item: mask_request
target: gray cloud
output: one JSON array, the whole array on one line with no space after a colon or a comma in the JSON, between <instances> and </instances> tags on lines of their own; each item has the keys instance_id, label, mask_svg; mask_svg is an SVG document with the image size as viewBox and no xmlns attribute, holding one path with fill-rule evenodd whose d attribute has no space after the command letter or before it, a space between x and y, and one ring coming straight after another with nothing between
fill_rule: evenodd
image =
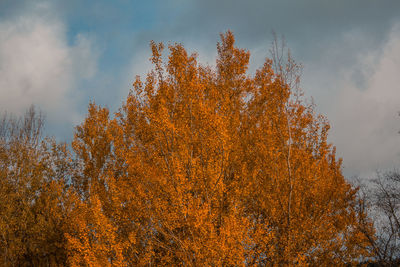
<instances>
[{"instance_id":1,"label":"gray cloud","mask_svg":"<svg viewBox=\"0 0 400 267\"><path fill-rule=\"evenodd\" d=\"M400 66L400 24L395 24L389 31L388 37L383 40L381 45L367 50L362 47L352 55L352 62L346 64L343 58L346 54L342 55L343 51L355 44L361 44L365 37L354 31L346 32L342 38L341 45L329 46L323 59L327 63L314 62L308 67L305 85L309 89L309 95L314 95L320 111L328 117L332 127L330 139L337 148L338 153L344 160L344 170L346 175L372 176L376 170L386 170L398 166L400 159L400 136L397 132L400 128L400 118L397 114L400 110L400 78L399 74Z\"/></svg>"}]
</instances>

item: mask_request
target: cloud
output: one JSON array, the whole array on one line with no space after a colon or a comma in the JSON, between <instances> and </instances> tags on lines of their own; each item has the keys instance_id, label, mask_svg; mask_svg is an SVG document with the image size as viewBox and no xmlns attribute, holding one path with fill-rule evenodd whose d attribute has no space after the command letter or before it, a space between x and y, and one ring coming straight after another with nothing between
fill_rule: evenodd
<instances>
[{"instance_id":1,"label":"cloud","mask_svg":"<svg viewBox=\"0 0 400 267\"><path fill-rule=\"evenodd\" d=\"M400 23L392 28L384 45L373 50L366 51L361 49L356 55L357 60L351 66L342 65L341 70L329 74L336 81L328 80L326 86L334 92L327 92L325 99L319 99L323 103L328 103L330 97L330 103L324 106L332 127L330 139L337 148L338 154L344 158L344 170L347 175L373 176L376 170L386 170L399 166L400 160L400 118L398 114L400 110ZM350 44L355 37L349 34L345 37ZM332 90L331 81L335 84L336 90Z\"/></svg>"},{"instance_id":2,"label":"cloud","mask_svg":"<svg viewBox=\"0 0 400 267\"><path fill-rule=\"evenodd\" d=\"M5 111L20 114L33 104L37 106L45 113L49 123L61 121L74 124L80 117L76 109L80 96L77 86L82 79L87 79L92 77L96 71L97 57L91 39L82 34L78 34L72 44L68 43L66 26L59 18L52 16L51 7L43 3L26 10L23 14L16 15L0 22L0 101L1 111Z\"/></svg>"}]
</instances>

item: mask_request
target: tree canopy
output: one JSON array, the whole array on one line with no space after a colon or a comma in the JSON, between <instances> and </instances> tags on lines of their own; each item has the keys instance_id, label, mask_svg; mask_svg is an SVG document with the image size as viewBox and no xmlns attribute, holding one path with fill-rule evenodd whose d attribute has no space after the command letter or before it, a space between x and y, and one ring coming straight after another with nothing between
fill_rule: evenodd
<instances>
[{"instance_id":1,"label":"tree canopy","mask_svg":"<svg viewBox=\"0 0 400 267\"><path fill-rule=\"evenodd\" d=\"M327 140L329 124L323 116L316 114L314 106L305 101L299 88L298 66L289 56L286 61L275 48L270 58L266 58L264 65L253 74L248 73L250 52L236 47L233 34L228 31L217 45L218 54L215 66L205 66L198 63L196 54L189 54L181 44L170 45L168 57L163 56L164 44L151 43L153 70L143 79L137 77L127 98L118 112L111 116L108 109L91 102L85 121L76 128L71 154L55 144L52 148L43 145L40 156L25 156L17 149L16 162L30 161L15 177L16 165L8 161L10 141L2 141L0 155L2 167L0 197L4 198L0 226L0 262L11 265L26 255L37 255L46 259L49 243L34 251L21 251L15 247L25 247L6 238L11 233L28 233L36 229L26 227L24 214L42 214L46 219L34 218L35 226L54 234L59 233L55 241L63 251L64 263L73 266L200 265L204 266L269 265L333 265L354 264L370 255L368 236L373 234L372 225L364 220L366 215L357 208L356 190L343 178L340 161L335 157L335 149ZM33 177L38 177L39 193L23 193L14 197L29 196L42 197L47 205L42 205L40 200L15 200L8 187L17 186L25 190L33 190ZM14 203L20 203L27 212L12 213L18 206ZM14 220L22 230L6 226L11 224L7 220Z\"/></svg>"}]
</instances>

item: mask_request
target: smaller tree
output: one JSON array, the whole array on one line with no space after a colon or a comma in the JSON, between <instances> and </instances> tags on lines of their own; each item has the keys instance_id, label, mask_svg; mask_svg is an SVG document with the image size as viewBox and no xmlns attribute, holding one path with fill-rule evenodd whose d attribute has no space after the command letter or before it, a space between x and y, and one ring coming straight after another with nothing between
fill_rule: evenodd
<instances>
[{"instance_id":1,"label":"smaller tree","mask_svg":"<svg viewBox=\"0 0 400 267\"><path fill-rule=\"evenodd\" d=\"M44 117L32 107L23 117L19 118L4 115L0 122L0 266L45 266L64 265L66 260L64 229L68 215L65 211L66 206L64 202L67 190L66 180L70 171L69 155L65 144L58 144L53 140L42 136Z\"/></svg>"},{"instance_id":2,"label":"smaller tree","mask_svg":"<svg viewBox=\"0 0 400 267\"><path fill-rule=\"evenodd\" d=\"M360 225L368 225L372 220L376 231L375 236L367 231L363 231L369 242L371 251L376 261L385 266L398 266L400 262L400 187L400 174L397 170L383 173L378 173L376 178L365 183L359 182L360 186L359 195L359 205L360 211L364 211L370 218L364 217Z\"/></svg>"}]
</instances>

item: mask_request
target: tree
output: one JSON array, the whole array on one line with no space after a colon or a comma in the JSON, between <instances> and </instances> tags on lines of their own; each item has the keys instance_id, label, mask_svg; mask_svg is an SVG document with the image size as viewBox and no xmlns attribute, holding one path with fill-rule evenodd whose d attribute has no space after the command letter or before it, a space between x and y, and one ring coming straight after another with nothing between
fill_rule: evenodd
<instances>
[{"instance_id":1,"label":"tree","mask_svg":"<svg viewBox=\"0 0 400 267\"><path fill-rule=\"evenodd\" d=\"M66 210L65 199L67 195L67 180L70 169L69 160L69 154L65 144L57 144L54 140L42 137L43 121L43 116L32 107L24 116L18 119L4 115L0 123L0 266L50 266L64 265L66 261L66 240L64 236L66 221L68 217Z\"/></svg>"},{"instance_id":2,"label":"tree","mask_svg":"<svg viewBox=\"0 0 400 267\"><path fill-rule=\"evenodd\" d=\"M327 143L329 125L323 117L315 114L314 106L306 104L298 87L298 67L290 57L285 62L278 50L273 50L272 59L267 59L254 76L247 74L250 52L235 47L233 34L228 32L221 36L215 68L198 64L196 54L189 55L181 44L169 45L170 53L167 62L162 61L163 44L151 43L153 69L143 82L138 76L126 101L114 118L109 118L108 110L91 103L86 121L77 128L73 146L80 168L73 181L81 199L87 202L92 213L82 220L89 237L79 240L80 233L71 234L70 239L80 251L80 259L88 265L98 260L108 263L115 259L129 265L160 264L183 265L288 265L299 264L320 265L353 263L368 255L367 239L360 230L359 224L362 213L357 213L356 192L344 178L341 172L341 160L336 160L334 147ZM113 235L104 234L89 218L101 218ZM107 253L84 254L100 246L106 249ZM371 227L365 227L365 231L372 231ZM85 261L85 255L93 258Z\"/></svg>"},{"instance_id":3,"label":"tree","mask_svg":"<svg viewBox=\"0 0 400 267\"><path fill-rule=\"evenodd\" d=\"M363 222L366 223L373 223L376 230L375 236L367 231L363 232L368 239L373 261L383 266L398 266L400 262L400 250L399 246L400 238L400 195L399 191L400 185L400 175L398 171L390 171L392 172L377 173L377 177L367 183L358 182L361 188L359 192L359 204L360 210L369 215Z\"/></svg>"},{"instance_id":4,"label":"tree","mask_svg":"<svg viewBox=\"0 0 400 267\"><path fill-rule=\"evenodd\" d=\"M77 156L75 162L76 166L72 181L75 189L72 202L75 204L70 211L69 231L66 234L69 254L68 261L71 266L88 266L111 265L122 266L122 254L123 244L117 238L118 232L116 227L120 203L113 202L118 191L113 188L113 173L111 172L114 168L115 162L111 149L111 140L108 132L109 125L108 110L96 107L95 104L89 104L89 116L82 125L77 127L75 138L72 145Z\"/></svg>"}]
</instances>

